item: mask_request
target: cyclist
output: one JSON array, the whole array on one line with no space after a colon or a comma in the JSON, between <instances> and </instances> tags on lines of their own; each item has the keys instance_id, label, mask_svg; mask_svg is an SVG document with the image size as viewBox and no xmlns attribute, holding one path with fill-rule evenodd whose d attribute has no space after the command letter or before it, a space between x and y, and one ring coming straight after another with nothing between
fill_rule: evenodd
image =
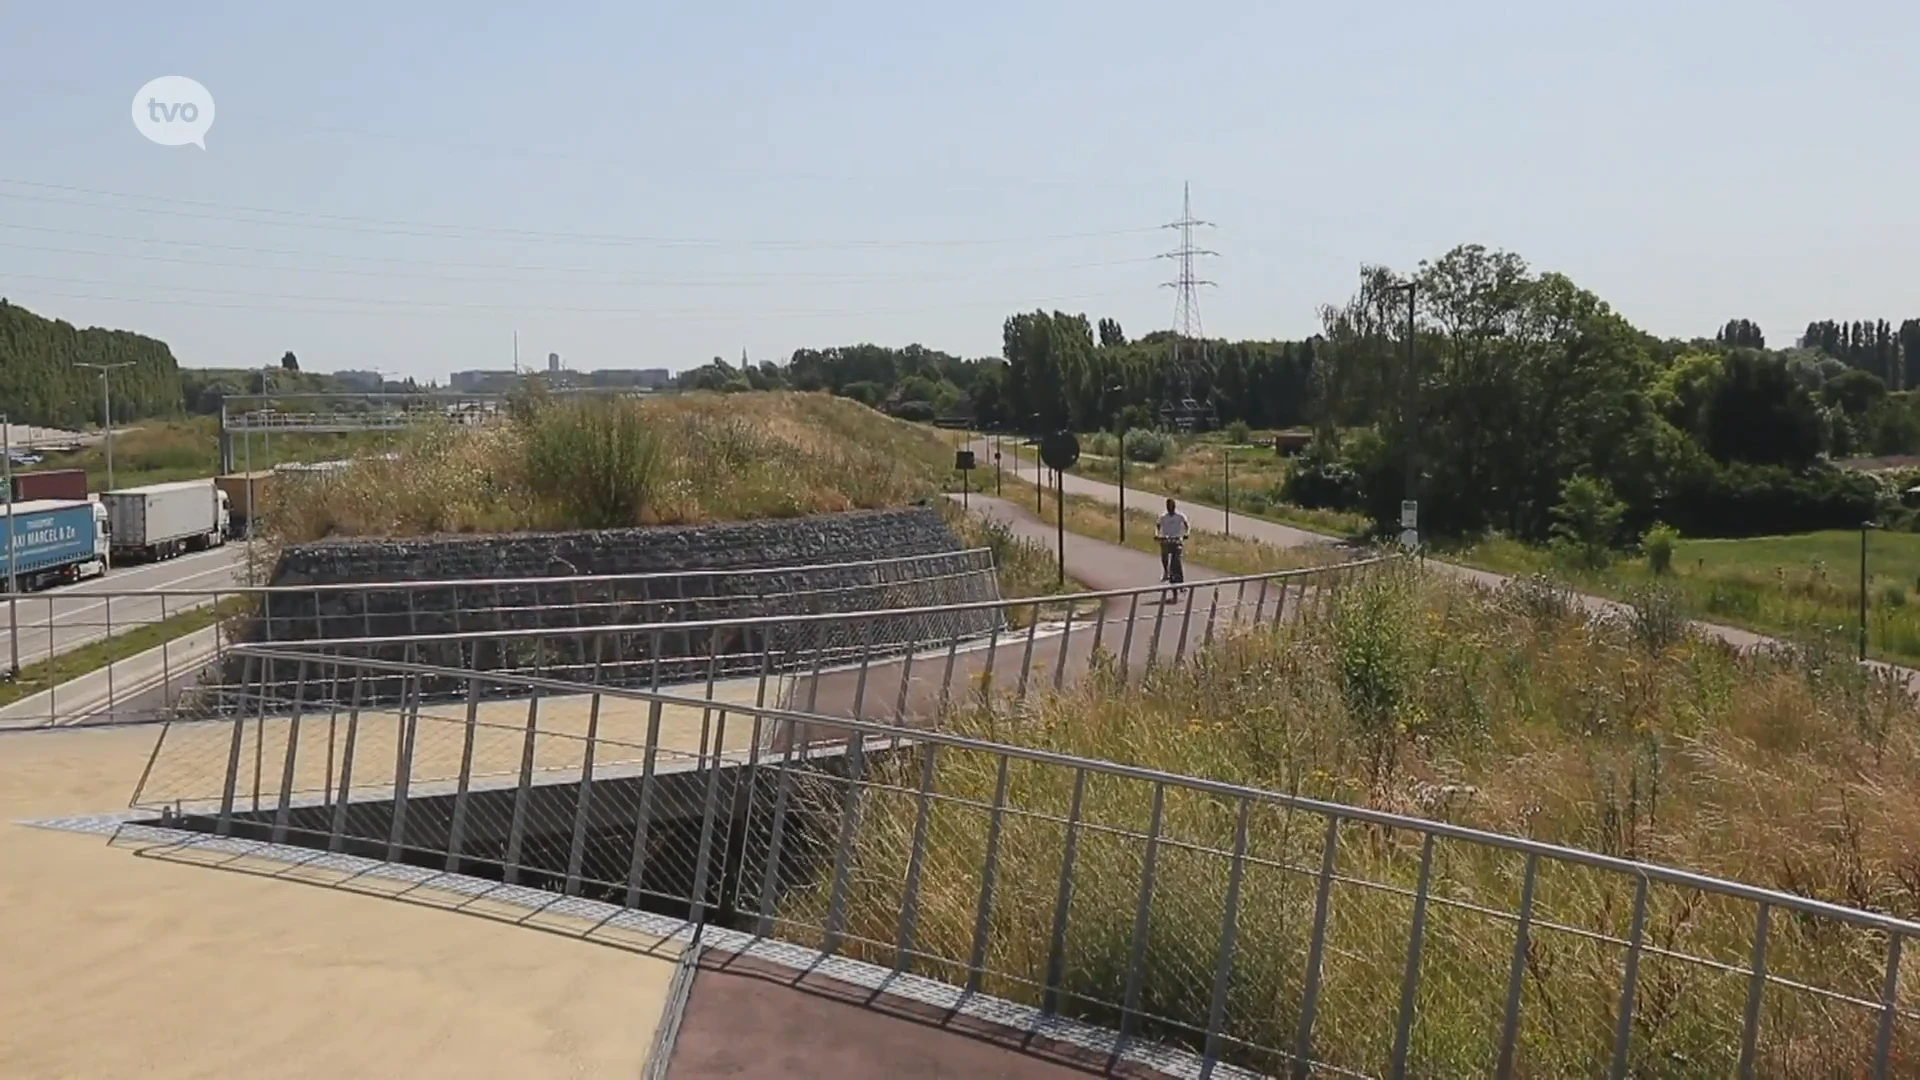
<instances>
[{"instance_id":1,"label":"cyclist","mask_svg":"<svg viewBox=\"0 0 1920 1080\"><path fill-rule=\"evenodd\" d=\"M1159 518L1156 525L1156 536L1160 543L1163 571L1163 580L1178 584L1183 577L1183 568L1180 564L1181 549L1190 529L1187 518L1177 510L1175 500L1169 497L1166 501L1166 513Z\"/></svg>"}]
</instances>

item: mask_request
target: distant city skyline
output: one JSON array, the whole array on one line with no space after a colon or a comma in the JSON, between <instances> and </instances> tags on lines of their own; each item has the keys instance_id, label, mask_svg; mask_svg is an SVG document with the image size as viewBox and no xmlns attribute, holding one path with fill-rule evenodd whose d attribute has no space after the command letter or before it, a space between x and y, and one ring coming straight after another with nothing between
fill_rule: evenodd
<instances>
[{"instance_id":1,"label":"distant city skyline","mask_svg":"<svg viewBox=\"0 0 1920 1080\"><path fill-rule=\"evenodd\" d=\"M293 349L308 370L370 369L444 383L454 370L510 367L516 330L529 360L557 352L569 367L696 366L716 356L784 359L799 347L913 343L967 357L998 354L1002 320L1037 308L1116 318L1131 337L1172 325L1171 223L1187 181L1210 249L1201 325L1216 337L1298 339L1316 331L1318 306L1347 298L1364 262L1407 270L1467 241L1512 251L1591 290L1649 333L1690 338L1745 317L1785 344L1814 320L1920 316L1908 271L1920 234L1909 191L1920 162L1908 61L1920 48L1920 8L1870 0L1527 7L1487 0L1437 6L1389 0L1359 8L1216 2L1174 10L1133 0L975 4L966 15L858 0L824 9L554 5L521 11L343 1L323 10L256 4L184 8L163 19L105 19L74 5L28 5L10 13L0 132L17 152L0 165L0 295L49 317L154 335L191 367L258 367ZM220 108L203 148L150 143L127 113L133 92L163 74L197 79Z\"/></svg>"}]
</instances>

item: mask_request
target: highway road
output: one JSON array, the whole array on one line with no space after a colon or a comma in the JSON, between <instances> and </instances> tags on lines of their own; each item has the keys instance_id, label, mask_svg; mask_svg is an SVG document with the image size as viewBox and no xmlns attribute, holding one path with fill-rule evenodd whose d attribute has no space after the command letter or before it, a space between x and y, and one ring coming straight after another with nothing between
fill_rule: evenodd
<instances>
[{"instance_id":1,"label":"highway road","mask_svg":"<svg viewBox=\"0 0 1920 1080\"><path fill-rule=\"evenodd\" d=\"M222 547L156 563L118 567L100 577L54 589L11 597L0 595L0 668L10 661L15 619L19 638L19 661L24 667L109 635L109 623L113 634L162 619L162 597L113 597L110 601L105 594L158 589L207 590L203 597L164 597L164 616L171 616L213 599L212 590L232 588L245 582L246 544L232 542Z\"/></svg>"}]
</instances>

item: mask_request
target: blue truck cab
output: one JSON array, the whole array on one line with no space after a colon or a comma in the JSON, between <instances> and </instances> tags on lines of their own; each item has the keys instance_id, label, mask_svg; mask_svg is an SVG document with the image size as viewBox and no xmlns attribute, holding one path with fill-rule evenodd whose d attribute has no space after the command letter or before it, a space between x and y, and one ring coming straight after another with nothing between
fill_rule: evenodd
<instances>
[{"instance_id":1,"label":"blue truck cab","mask_svg":"<svg viewBox=\"0 0 1920 1080\"><path fill-rule=\"evenodd\" d=\"M21 591L31 591L99 574L105 569L108 547L106 508L92 500L31 500L0 507L0 535L10 531L11 553L0 552L0 592L7 588L9 576Z\"/></svg>"}]
</instances>

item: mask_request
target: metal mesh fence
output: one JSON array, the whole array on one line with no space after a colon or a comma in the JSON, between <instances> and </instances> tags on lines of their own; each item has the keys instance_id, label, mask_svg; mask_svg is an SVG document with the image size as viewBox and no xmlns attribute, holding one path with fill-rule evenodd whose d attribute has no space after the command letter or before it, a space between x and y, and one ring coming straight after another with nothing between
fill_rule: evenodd
<instances>
[{"instance_id":1,"label":"metal mesh fence","mask_svg":"<svg viewBox=\"0 0 1920 1080\"><path fill-rule=\"evenodd\" d=\"M930 726L944 708L1012 705L1097 668L1118 677L1120 654L1090 644L1135 635L1134 668L1172 662L1313 611L1347 569L1287 578L1288 608L1229 582L1196 602L1143 616L1124 595L1078 615L1068 604L987 640L908 651L914 661L781 662L768 650L753 676L655 690L252 646L235 649L257 673L230 712L168 726L137 800L189 828L402 861L709 921L1006 999L1226 1065L1277 1075L1906 1075L1920 1052L1920 975L1908 944L1920 925L1694 874L1441 823L948 735ZM453 700L431 701L420 689L446 681L466 688ZM392 699L369 703L367 686L397 679Z\"/></svg>"}]
</instances>

